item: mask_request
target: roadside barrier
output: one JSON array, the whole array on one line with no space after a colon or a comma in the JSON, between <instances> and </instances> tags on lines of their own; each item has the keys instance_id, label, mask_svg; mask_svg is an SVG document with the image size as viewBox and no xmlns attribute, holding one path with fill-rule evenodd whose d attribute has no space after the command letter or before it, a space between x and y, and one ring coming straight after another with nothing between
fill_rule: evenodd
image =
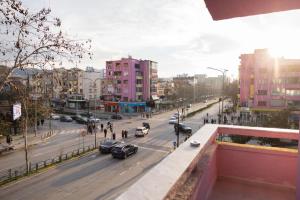
<instances>
[{"instance_id":1,"label":"roadside barrier","mask_svg":"<svg viewBox=\"0 0 300 200\"><path fill-rule=\"evenodd\" d=\"M0 186L19 179L23 177L29 176L49 167L62 162L68 160L72 158L81 156L91 151L95 150L95 146L94 145L90 145L83 148L80 148L60 155L53 158L41 161L34 163L29 163L28 169L29 167L28 174L26 170L26 165L24 165L10 169L0 171Z\"/></svg>"}]
</instances>

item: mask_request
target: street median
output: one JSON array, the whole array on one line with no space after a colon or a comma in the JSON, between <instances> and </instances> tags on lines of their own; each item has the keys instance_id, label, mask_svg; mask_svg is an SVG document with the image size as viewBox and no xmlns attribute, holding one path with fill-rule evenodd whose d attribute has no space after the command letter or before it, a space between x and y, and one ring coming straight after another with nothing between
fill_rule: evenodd
<instances>
[{"instance_id":1,"label":"street median","mask_svg":"<svg viewBox=\"0 0 300 200\"><path fill-rule=\"evenodd\" d=\"M197 113L207 109L214 105L215 104L220 102L218 101L216 102L214 102L209 104L204 107L198 109L192 112L188 113L186 117L191 117L195 115Z\"/></svg>"},{"instance_id":2,"label":"street median","mask_svg":"<svg viewBox=\"0 0 300 200\"><path fill-rule=\"evenodd\" d=\"M36 174L65 161L69 160L73 158L80 157L96 149L94 145L89 145L89 146L82 148L77 149L60 155L53 158L41 161L34 163L29 163L28 169L28 173L25 165L24 165L14 168L0 171L0 186L7 184L20 179L26 177Z\"/></svg>"}]
</instances>

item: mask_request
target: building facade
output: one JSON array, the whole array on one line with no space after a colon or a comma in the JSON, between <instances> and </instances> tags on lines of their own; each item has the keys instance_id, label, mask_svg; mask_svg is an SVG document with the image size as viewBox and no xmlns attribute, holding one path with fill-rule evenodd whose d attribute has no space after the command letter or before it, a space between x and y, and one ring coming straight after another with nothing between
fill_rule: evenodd
<instances>
[{"instance_id":1,"label":"building facade","mask_svg":"<svg viewBox=\"0 0 300 200\"><path fill-rule=\"evenodd\" d=\"M258 49L252 54L242 54L240 57L239 76L240 80L240 107L247 107L255 111L274 111L289 108L296 110L300 110L300 59L295 59L275 58L271 57L266 49Z\"/></svg>"},{"instance_id":2,"label":"building facade","mask_svg":"<svg viewBox=\"0 0 300 200\"><path fill-rule=\"evenodd\" d=\"M103 95L105 100L130 102L135 101L144 101L151 98L153 95L157 95L157 82L158 78L157 73L157 63L149 60L138 60L130 57L128 58L122 58L121 60L111 61L107 61L106 64L105 82L103 88Z\"/></svg>"}]
</instances>

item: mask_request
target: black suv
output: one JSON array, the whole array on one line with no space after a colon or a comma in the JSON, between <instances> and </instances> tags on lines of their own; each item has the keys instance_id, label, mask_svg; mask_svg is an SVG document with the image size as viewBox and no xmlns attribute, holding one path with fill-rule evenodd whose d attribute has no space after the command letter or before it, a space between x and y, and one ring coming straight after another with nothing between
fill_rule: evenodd
<instances>
[{"instance_id":1,"label":"black suv","mask_svg":"<svg viewBox=\"0 0 300 200\"><path fill-rule=\"evenodd\" d=\"M111 153L112 148L113 148L122 142L118 141L109 139L108 140L104 140L104 141L100 143L99 150L102 153Z\"/></svg>"},{"instance_id":2,"label":"black suv","mask_svg":"<svg viewBox=\"0 0 300 200\"><path fill-rule=\"evenodd\" d=\"M112 157L115 158L121 158L125 159L126 158L130 155L137 153L138 149L137 145L136 147L135 145L122 143L123 144L120 144L111 149Z\"/></svg>"},{"instance_id":3,"label":"black suv","mask_svg":"<svg viewBox=\"0 0 300 200\"><path fill-rule=\"evenodd\" d=\"M179 128L179 132L187 133L191 134L192 132L192 128L188 126L181 123L177 124L178 123L174 124L174 128L176 133L177 133L177 129Z\"/></svg>"},{"instance_id":4,"label":"black suv","mask_svg":"<svg viewBox=\"0 0 300 200\"><path fill-rule=\"evenodd\" d=\"M150 129L150 124L146 122L144 122L142 123L143 127L144 127L148 129Z\"/></svg>"}]
</instances>

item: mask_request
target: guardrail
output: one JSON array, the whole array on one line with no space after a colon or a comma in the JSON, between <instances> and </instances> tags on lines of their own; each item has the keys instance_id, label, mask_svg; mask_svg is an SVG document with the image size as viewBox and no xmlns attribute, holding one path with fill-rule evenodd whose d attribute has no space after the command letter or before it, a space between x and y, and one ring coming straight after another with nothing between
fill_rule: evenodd
<instances>
[{"instance_id":1,"label":"guardrail","mask_svg":"<svg viewBox=\"0 0 300 200\"><path fill-rule=\"evenodd\" d=\"M31 175L40 171L46 168L62 162L70 159L76 157L80 156L95 149L95 145L89 145L89 146L82 148L77 149L46 160L41 161L34 163L29 163L29 172L27 173L26 169L26 165L24 165L10 169L0 171L0 186L5 184L23 177Z\"/></svg>"}]
</instances>

